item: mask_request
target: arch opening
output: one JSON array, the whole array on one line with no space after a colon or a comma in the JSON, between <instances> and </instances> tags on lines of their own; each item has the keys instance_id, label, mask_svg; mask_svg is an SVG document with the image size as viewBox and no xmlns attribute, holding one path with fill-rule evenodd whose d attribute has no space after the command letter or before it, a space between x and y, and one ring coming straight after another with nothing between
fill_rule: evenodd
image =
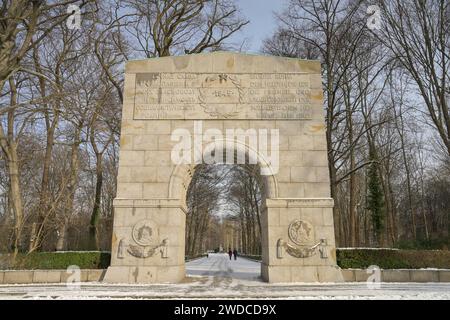
<instances>
[{"instance_id":1,"label":"arch opening","mask_svg":"<svg viewBox=\"0 0 450 320\"><path fill-rule=\"evenodd\" d=\"M264 199L278 198L278 184L276 178L276 173L268 159L262 154L244 142L236 140L220 139L203 147L202 151L203 157L210 157L219 149L222 156L220 161L215 161L209 165L227 165L242 164L255 165L258 167L260 174L263 178L264 188ZM169 198L174 199L179 199L181 206L185 212L187 208L186 199L188 189L196 170L202 164L188 164L182 163L174 167L169 183ZM230 151L233 154L231 163L230 161ZM194 154L198 150L193 150Z\"/></svg>"},{"instance_id":2,"label":"arch opening","mask_svg":"<svg viewBox=\"0 0 450 320\"><path fill-rule=\"evenodd\" d=\"M204 152L216 158L216 162L208 164L203 163L185 168L181 197L186 215L185 242L185 254L188 260L200 258L192 262L188 262L186 266L187 275L206 275L211 276L218 275L249 280L259 280L261 276L261 261L263 253L262 240L264 230L263 219L266 208L266 199L274 195L276 183L270 183L271 176L263 175L261 165L268 165L259 159L256 153L252 154L246 149L232 149L233 163L229 163L230 150L220 145L219 154L216 144L215 148L206 147ZM239 151L245 151L244 156L239 155Z\"/></svg>"},{"instance_id":3,"label":"arch opening","mask_svg":"<svg viewBox=\"0 0 450 320\"><path fill-rule=\"evenodd\" d=\"M197 165L186 194L186 206L185 253L188 260L200 258L186 264L187 275L219 276L249 280L260 280L261 273L262 243L263 226L262 221L265 208L265 194L264 183L265 177L259 174L260 169L258 165L201 164Z\"/></svg>"}]
</instances>

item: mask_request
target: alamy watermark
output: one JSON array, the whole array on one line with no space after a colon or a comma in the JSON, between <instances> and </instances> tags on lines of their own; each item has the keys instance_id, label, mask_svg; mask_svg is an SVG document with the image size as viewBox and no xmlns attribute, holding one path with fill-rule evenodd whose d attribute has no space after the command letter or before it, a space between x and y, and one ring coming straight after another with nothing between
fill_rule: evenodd
<instances>
[{"instance_id":1,"label":"alamy watermark","mask_svg":"<svg viewBox=\"0 0 450 320\"><path fill-rule=\"evenodd\" d=\"M79 30L81 27L81 11L79 6L72 4L67 7L67 14L70 14L66 22L67 27L71 30Z\"/></svg>"},{"instance_id":2,"label":"alamy watermark","mask_svg":"<svg viewBox=\"0 0 450 320\"><path fill-rule=\"evenodd\" d=\"M381 21L382 23L381 16L381 10L379 6L375 5L372 5L367 8L367 14L371 16L368 18L367 25L368 28L373 31L382 29L381 28Z\"/></svg>"},{"instance_id":3,"label":"alamy watermark","mask_svg":"<svg viewBox=\"0 0 450 320\"><path fill-rule=\"evenodd\" d=\"M79 266L75 265L72 265L67 268L66 273L70 275L66 278L66 286L68 289L75 290L79 290L81 287L81 270Z\"/></svg>"},{"instance_id":4,"label":"alamy watermark","mask_svg":"<svg viewBox=\"0 0 450 320\"><path fill-rule=\"evenodd\" d=\"M373 265L368 267L366 270L366 274L370 274L366 282L368 289L372 289L372 290L381 288L381 268L375 265Z\"/></svg>"},{"instance_id":5,"label":"alamy watermark","mask_svg":"<svg viewBox=\"0 0 450 320\"><path fill-rule=\"evenodd\" d=\"M203 131L203 121L194 121L194 133L190 132L188 129L182 128L175 129L171 135L171 140L177 142L174 146L171 152L171 160L175 165L184 164L259 164L261 175L265 176L278 174L279 168L279 129L227 129L224 135L221 129L211 128Z\"/></svg>"}]
</instances>

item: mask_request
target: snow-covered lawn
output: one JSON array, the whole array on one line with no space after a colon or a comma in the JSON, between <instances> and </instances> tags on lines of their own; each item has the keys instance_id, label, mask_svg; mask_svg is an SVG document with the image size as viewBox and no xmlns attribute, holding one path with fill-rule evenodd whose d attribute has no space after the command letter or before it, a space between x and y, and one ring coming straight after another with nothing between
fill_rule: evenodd
<instances>
[{"instance_id":1,"label":"snow-covered lawn","mask_svg":"<svg viewBox=\"0 0 450 320\"><path fill-rule=\"evenodd\" d=\"M382 283L379 289L371 289L364 283L324 284L270 284L260 281L260 263L241 258L236 261L228 259L227 255L210 255L210 257L192 261L186 264L187 279L182 284L128 285L116 285L97 283L84 283L78 287L68 287L64 284L20 285L0 285L0 299L157 299L161 298L166 299L397 299L450 299L450 283Z\"/></svg>"}]
</instances>

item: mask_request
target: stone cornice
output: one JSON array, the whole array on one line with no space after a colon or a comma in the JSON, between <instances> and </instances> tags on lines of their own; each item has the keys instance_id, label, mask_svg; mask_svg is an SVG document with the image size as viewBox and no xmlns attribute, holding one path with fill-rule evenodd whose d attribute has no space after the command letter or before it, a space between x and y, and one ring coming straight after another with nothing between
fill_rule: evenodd
<instances>
[{"instance_id":1,"label":"stone cornice","mask_svg":"<svg viewBox=\"0 0 450 320\"><path fill-rule=\"evenodd\" d=\"M331 198L300 198L296 199L292 198L280 198L276 199L266 199L266 207L271 208L334 208L334 200Z\"/></svg>"},{"instance_id":2,"label":"stone cornice","mask_svg":"<svg viewBox=\"0 0 450 320\"><path fill-rule=\"evenodd\" d=\"M151 199L131 199L115 198L113 204L115 208L181 208L185 213L186 211L181 204L179 199L171 199L165 198L157 199L159 198Z\"/></svg>"}]
</instances>

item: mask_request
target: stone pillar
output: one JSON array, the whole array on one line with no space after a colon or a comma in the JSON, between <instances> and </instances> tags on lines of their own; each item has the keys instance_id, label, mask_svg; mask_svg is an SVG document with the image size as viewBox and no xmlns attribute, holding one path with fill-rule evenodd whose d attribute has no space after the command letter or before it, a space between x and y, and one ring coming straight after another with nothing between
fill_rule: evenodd
<instances>
[{"instance_id":1,"label":"stone pillar","mask_svg":"<svg viewBox=\"0 0 450 320\"><path fill-rule=\"evenodd\" d=\"M111 264L105 276L104 282L115 283L169 283L180 282L185 276L184 258L185 247L185 213L179 205L179 200L165 199L137 200L128 200L114 199L114 226L111 256Z\"/></svg>"},{"instance_id":2,"label":"stone pillar","mask_svg":"<svg viewBox=\"0 0 450 320\"><path fill-rule=\"evenodd\" d=\"M334 230L332 213L333 199L267 199L267 207L262 216L263 233L262 237L263 259L261 267L261 273L264 280L272 283L293 282L343 282L342 274L336 263L336 256Z\"/></svg>"}]
</instances>

